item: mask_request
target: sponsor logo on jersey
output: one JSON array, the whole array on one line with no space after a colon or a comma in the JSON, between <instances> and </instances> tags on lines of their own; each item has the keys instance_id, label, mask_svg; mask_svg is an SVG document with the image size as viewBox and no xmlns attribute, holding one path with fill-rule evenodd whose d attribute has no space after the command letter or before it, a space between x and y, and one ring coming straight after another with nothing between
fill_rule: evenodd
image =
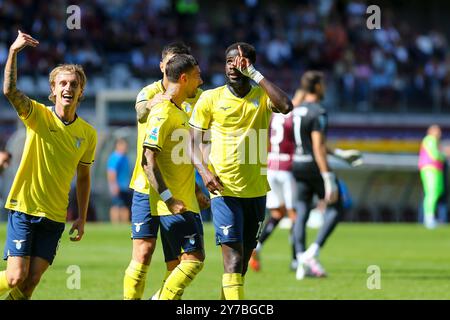
<instances>
[{"instance_id":1,"label":"sponsor logo on jersey","mask_svg":"<svg viewBox=\"0 0 450 320\"><path fill-rule=\"evenodd\" d=\"M158 128L153 128L150 133L149 135L149 139L152 140L156 141L157 139L158 134L159 130Z\"/></svg>"}]
</instances>

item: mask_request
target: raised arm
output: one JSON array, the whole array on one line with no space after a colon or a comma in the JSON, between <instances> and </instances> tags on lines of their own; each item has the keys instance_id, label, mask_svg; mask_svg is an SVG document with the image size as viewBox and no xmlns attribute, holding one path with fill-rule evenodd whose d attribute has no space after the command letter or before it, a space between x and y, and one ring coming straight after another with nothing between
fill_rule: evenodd
<instances>
[{"instance_id":1,"label":"raised arm","mask_svg":"<svg viewBox=\"0 0 450 320\"><path fill-rule=\"evenodd\" d=\"M260 81L259 85L265 90L272 104L272 110L277 113L281 113L286 114L293 110L293 105L291 101L285 92L266 78L265 78Z\"/></svg>"},{"instance_id":2,"label":"raised arm","mask_svg":"<svg viewBox=\"0 0 450 320\"><path fill-rule=\"evenodd\" d=\"M242 50L240 46L238 46L239 54L236 58L235 64L237 68L241 73L250 78L256 82L264 89L268 96L272 104L272 110L277 113L281 113L286 114L293 110L293 105L286 93L277 86L267 79L259 72L255 68L251 63L249 59L243 56Z\"/></svg>"},{"instance_id":3,"label":"raised arm","mask_svg":"<svg viewBox=\"0 0 450 320\"><path fill-rule=\"evenodd\" d=\"M5 65L3 89L4 94L16 110L19 116L24 117L29 114L31 106L31 102L29 98L19 90L16 88L17 76L17 53L27 46L35 47L40 43L28 34L22 33L19 29L18 36L15 41L10 47L8 57Z\"/></svg>"}]
</instances>

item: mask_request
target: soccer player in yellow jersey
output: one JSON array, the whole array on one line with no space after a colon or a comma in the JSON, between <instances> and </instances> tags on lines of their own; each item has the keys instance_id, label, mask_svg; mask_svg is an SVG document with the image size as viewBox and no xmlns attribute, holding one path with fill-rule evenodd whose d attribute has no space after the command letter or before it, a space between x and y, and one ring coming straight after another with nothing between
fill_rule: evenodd
<instances>
[{"instance_id":1,"label":"soccer player in yellow jersey","mask_svg":"<svg viewBox=\"0 0 450 320\"><path fill-rule=\"evenodd\" d=\"M244 295L243 285L249 259L257 241L265 215L266 194L269 189L266 174L267 143L269 122L272 111L286 114L292 110L292 103L286 94L263 76L254 67L256 56L255 48L246 43L236 43L227 48L225 69L227 80L227 85L215 89L204 91L196 105L189 122L193 130L194 163L202 178L212 195L211 206L216 235L216 243L222 247L224 270L222 281L222 299L243 299ZM208 167L200 150L201 143L205 142L204 135L209 129L211 148Z\"/></svg>"},{"instance_id":2,"label":"soccer player in yellow jersey","mask_svg":"<svg viewBox=\"0 0 450 320\"><path fill-rule=\"evenodd\" d=\"M26 129L26 139L22 158L8 197L5 207L10 210L8 219L6 244L4 257L7 261L6 271L0 272L0 295L10 291L8 299L26 299L30 298L42 275L52 263L65 225L71 180L76 172L77 179L77 190L79 217L73 224L70 233L77 229L77 234L69 239L79 241L83 237L90 191L90 166L94 160L97 138L95 129L82 119L77 116L76 111L83 94L86 77L80 65L61 65L52 70L49 76L51 91L49 99L54 103L54 107L48 107L29 98L16 88L17 72L16 62L18 52L27 46L35 47L40 43L29 35L19 31L18 37L11 46L5 68L3 92L16 110Z\"/></svg>"},{"instance_id":3,"label":"soccer player in yellow jersey","mask_svg":"<svg viewBox=\"0 0 450 320\"><path fill-rule=\"evenodd\" d=\"M165 71L169 84L167 90L172 92L172 98L155 105L151 110L149 115L144 143L144 152L142 164L150 184L150 201L152 214L160 217L161 237L165 257L180 256L180 262L167 278L159 296L159 300L180 300L185 289L202 269L204 257L203 238L203 230L196 191L195 172L190 157L190 146L191 142L188 121L188 116L181 106L182 102L187 98L192 98L196 95L197 89L202 83L199 66L191 55L179 54L172 57L166 64Z\"/></svg>"},{"instance_id":4,"label":"soccer player in yellow jersey","mask_svg":"<svg viewBox=\"0 0 450 320\"><path fill-rule=\"evenodd\" d=\"M169 82L165 73L165 65L175 54L190 54L190 48L184 44L179 42L175 42L165 46L162 52L162 59L160 65L161 72L163 73L163 78L143 88L139 93L137 97L135 106L137 115L137 148L136 161L132 177L130 183L130 188L134 190L133 194L131 211L133 248L132 253L132 258L125 272L124 279L124 299L129 300L134 300L141 299L144 291L147 271L150 264L152 255L155 249L156 242L159 225L159 216L151 216L149 198L150 187L145 173L142 167L143 144L147 122L149 112L153 106L165 100L169 100L173 94L170 90L166 92ZM196 103L202 91L199 87L194 98L188 98L183 102L181 106L186 113L190 116L193 105ZM163 283L172 270L179 264L178 255L171 257L166 257L167 272L164 278ZM202 203L202 207L209 204Z\"/></svg>"}]
</instances>

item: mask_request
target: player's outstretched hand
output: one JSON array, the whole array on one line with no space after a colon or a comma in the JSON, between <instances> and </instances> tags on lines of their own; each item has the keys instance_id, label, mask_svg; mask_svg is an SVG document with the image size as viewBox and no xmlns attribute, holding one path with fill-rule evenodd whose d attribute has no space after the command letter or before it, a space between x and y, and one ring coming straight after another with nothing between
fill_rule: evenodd
<instances>
[{"instance_id":1,"label":"player's outstretched hand","mask_svg":"<svg viewBox=\"0 0 450 320\"><path fill-rule=\"evenodd\" d=\"M69 232L69 235L72 235L75 230L77 230L77 234L75 236L71 237L70 238L71 241L80 241L82 238L84 234L84 231L85 221L81 220L82 219L78 219L76 220L75 220Z\"/></svg>"},{"instance_id":2,"label":"player's outstretched hand","mask_svg":"<svg viewBox=\"0 0 450 320\"><path fill-rule=\"evenodd\" d=\"M171 198L166 201L167 206L168 208L172 213L173 214L179 214L184 213L187 209L183 201L171 197Z\"/></svg>"},{"instance_id":3,"label":"player's outstretched hand","mask_svg":"<svg viewBox=\"0 0 450 320\"><path fill-rule=\"evenodd\" d=\"M356 150L346 150L336 149L335 151L335 155L348 163L353 167L360 166L363 162L362 158L362 154L360 151Z\"/></svg>"},{"instance_id":4,"label":"player's outstretched hand","mask_svg":"<svg viewBox=\"0 0 450 320\"><path fill-rule=\"evenodd\" d=\"M206 195L200 190L198 191L196 191L196 196L200 209L202 210L206 209L210 207L210 200L207 195Z\"/></svg>"},{"instance_id":5,"label":"player's outstretched hand","mask_svg":"<svg viewBox=\"0 0 450 320\"><path fill-rule=\"evenodd\" d=\"M29 35L18 30L18 35L16 39L12 45L11 44L10 50L11 50L16 53L23 49L23 48L27 46L36 47L39 43L39 41L38 41Z\"/></svg>"}]
</instances>

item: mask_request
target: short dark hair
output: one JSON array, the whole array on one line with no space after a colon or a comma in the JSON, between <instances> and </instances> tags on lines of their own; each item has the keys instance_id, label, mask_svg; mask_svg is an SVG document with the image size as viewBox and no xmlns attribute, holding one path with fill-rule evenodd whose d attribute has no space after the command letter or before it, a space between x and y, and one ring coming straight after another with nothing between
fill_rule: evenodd
<instances>
[{"instance_id":1,"label":"short dark hair","mask_svg":"<svg viewBox=\"0 0 450 320\"><path fill-rule=\"evenodd\" d=\"M170 54L191 54L191 52L190 47L189 47L185 44L182 42L174 42L165 46L162 51L162 60L164 60L167 55Z\"/></svg>"},{"instance_id":2,"label":"short dark hair","mask_svg":"<svg viewBox=\"0 0 450 320\"><path fill-rule=\"evenodd\" d=\"M314 94L316 93L316 85L318 84L323 85L324 77L324 76L323 72L317 71L311 70L313 71L308 71L304 73L301 79L300 83L300 87L304 92Z\"/></svg>"},{"instance_id":3,"label":"short dark hair","mask_svg":"<svg viewBox=\"0 0 450 320\"><path fill-rule=\"evenodd\" d=\"M227 48L225 52L225 56L227 56L230 51L234 50L238 50L238 46L240 46L244 57L248 58L251 62L253 65L256 61L256 52L255 48L251 45L247 43L243 42L238 42L231 45Z\"/></svg>"},{"instance_id":4,"label":"short dark hair","mask_svg":"<svg viewBox=\"0 0 450 320\"><path fill-rule=\"evenodd\" d=\"M191 55L185 54L177 54L171 58L166 64L165 71L167 78L170 82L177 82L182 74L188 72L198 65L198 63L195 58Z\"/></svg>"}]
</instances>

